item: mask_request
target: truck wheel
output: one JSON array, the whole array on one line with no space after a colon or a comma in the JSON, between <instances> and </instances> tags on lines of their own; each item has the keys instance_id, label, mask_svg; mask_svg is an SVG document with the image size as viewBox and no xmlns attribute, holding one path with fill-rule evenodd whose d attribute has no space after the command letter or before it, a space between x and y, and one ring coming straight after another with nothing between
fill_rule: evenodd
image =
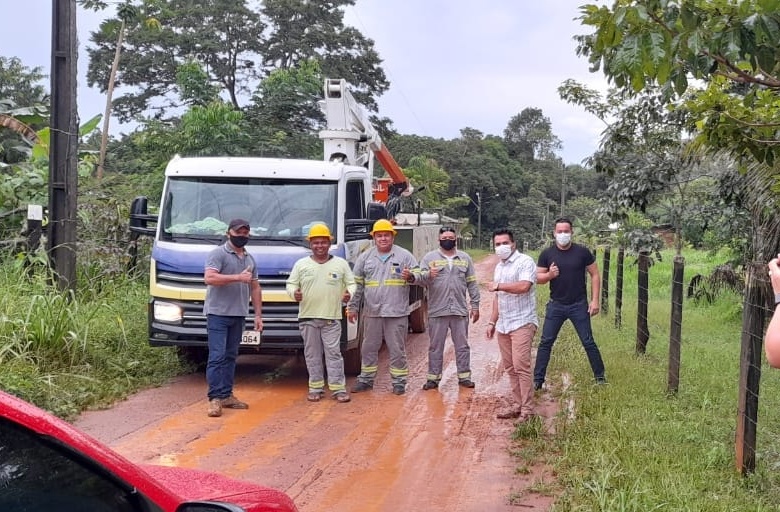
<instances>
[{"instance_id":1,"label":"truck wheel","mask_svg":"<svg viewBox=\"0 0 780 512\"><path fill-rule=\"evenodd\" d=\"M361 352L364 336L364 315L362 310L358 317L358 325L357 334L358 342L356 347L343 353L345 374L350 375L356 375L360 374L362 365Z\"/></svg>"},{"instance_id":2,"label":"truck wheel","mask_svg":"<svg viewBox=\"0 0 780 512\"><path fill-rule=\"evenodd\" d=\"M183 366L189 367L194 371L199 371L205 369L208 359L208 347L188 346L176 347L178 357Z\"/></svg>"},{"instance_id":3,"label":"truck wheel","mask_svg":"<svg viewBox=\"0 0 780 512\"><path fill-rule=\"evenodd\" d=\"M427 297L422 297L420 306L409 315L409 327L412 333L422 333L427 330L428 310Z\"/></svg>"}]
</instances>

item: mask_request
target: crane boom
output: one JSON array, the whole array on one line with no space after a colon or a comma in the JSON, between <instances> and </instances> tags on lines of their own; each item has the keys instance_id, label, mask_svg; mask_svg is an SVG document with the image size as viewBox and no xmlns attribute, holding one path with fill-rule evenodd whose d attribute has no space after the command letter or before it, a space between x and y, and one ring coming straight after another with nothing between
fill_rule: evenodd
<instances>
[{"instance_id":1,"label":"crane boom","mask_svg":"<svg viewBox=\"0 0 780 512\"><path fill-rule=\"evenodd\" d=\"M377 158L390 177L390 186L385 188L381 185L374 189L385 193L391 198L401 195L407 196L411 194L413 189L403 171L384 144L379 134L370 121L365 111L356 101L348 89L345 79L326 79L324 89L324 103L323 108L326 119L326 129L319 132L319 136L324 142L324 158L329 161L335 160L344 161L352 165L366 166L373 173L374 155Z\"/></svg>"}]
</instances>

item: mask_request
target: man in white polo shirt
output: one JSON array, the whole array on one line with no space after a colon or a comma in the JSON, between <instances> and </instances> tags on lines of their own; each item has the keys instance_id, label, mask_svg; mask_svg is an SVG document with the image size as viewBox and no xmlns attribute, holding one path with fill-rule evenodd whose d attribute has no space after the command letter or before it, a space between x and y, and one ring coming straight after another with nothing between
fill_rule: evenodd
<instances>
[{"instance_id":1,"label":"man in white polo shirt","mask_svg":"<svg viewBox=\"0 0 780 512\"><path fill-rule=\"evenodd\" d=\"M538 327L535 293L536 273L536 264L531 257L517 251L513 233L507 229L499 229L493 234L494 250L500 259L494 271L494 280L488 286L490 290L495 292L491 317L486 335L491 340L496 332L503 366L510 379L513 401L507 409L498 412L497 417L503 419L518 418L518 422L527 421L533 414L533 382L531 366L531 351L532 341Z\"/></svg>"}]
</instances>

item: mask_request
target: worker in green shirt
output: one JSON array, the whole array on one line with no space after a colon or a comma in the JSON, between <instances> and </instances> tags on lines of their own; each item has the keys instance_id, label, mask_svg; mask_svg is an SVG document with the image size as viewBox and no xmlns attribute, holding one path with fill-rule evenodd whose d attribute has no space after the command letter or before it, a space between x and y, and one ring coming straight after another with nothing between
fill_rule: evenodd
<instances>
[{"instance_id":1,"label":"worker in green shirt","mask_svg":"<svg viewBox=\"0 0 780 512\"><path fill-rule=\"evenodd\" d=\"M332 242L332 237L328 226L322 223L312 224L307 236L312 254L296 262L286 283L286 290L289 296L299 303L299 327L304 343L304 352L309 378L308 401L319 402L324 396L325 381L323 363L323 353L328 377L328 385L334 399L341 403L349 402L350 398L346 386L343 358L340 351L342 308L342 304L349 301L356 288L355 279L347 261L340 257L329 254Z\"/></svg>"}]
</instances>

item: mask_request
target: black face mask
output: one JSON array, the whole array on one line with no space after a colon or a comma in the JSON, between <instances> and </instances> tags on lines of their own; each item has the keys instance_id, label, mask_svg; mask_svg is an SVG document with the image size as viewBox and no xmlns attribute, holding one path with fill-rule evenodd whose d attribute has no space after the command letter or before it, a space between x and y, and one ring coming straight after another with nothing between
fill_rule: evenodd
<instances>
[{"instance_id":1,"label":"black face mask","mask_svg":"<svg viewBox=\"0 0 780 512\"><path fill-rule=\"evenodd\" d=\"M229 239L232 245L238 248L242 248L248 243L249 239L249 237L245 236L238 236L230 235Z\"/></svg>"},{"instance_id":2,"label":"black face mask","mask_svg":"<svg viewBox=\"0 0 780 512\"><path fill-rule=\"evenodd\" d=\"M445 239L443 240L439 240L439 244L441 248L448 251L453 249L456 244L456 240Z\"/></svg>"}]
</instances>

